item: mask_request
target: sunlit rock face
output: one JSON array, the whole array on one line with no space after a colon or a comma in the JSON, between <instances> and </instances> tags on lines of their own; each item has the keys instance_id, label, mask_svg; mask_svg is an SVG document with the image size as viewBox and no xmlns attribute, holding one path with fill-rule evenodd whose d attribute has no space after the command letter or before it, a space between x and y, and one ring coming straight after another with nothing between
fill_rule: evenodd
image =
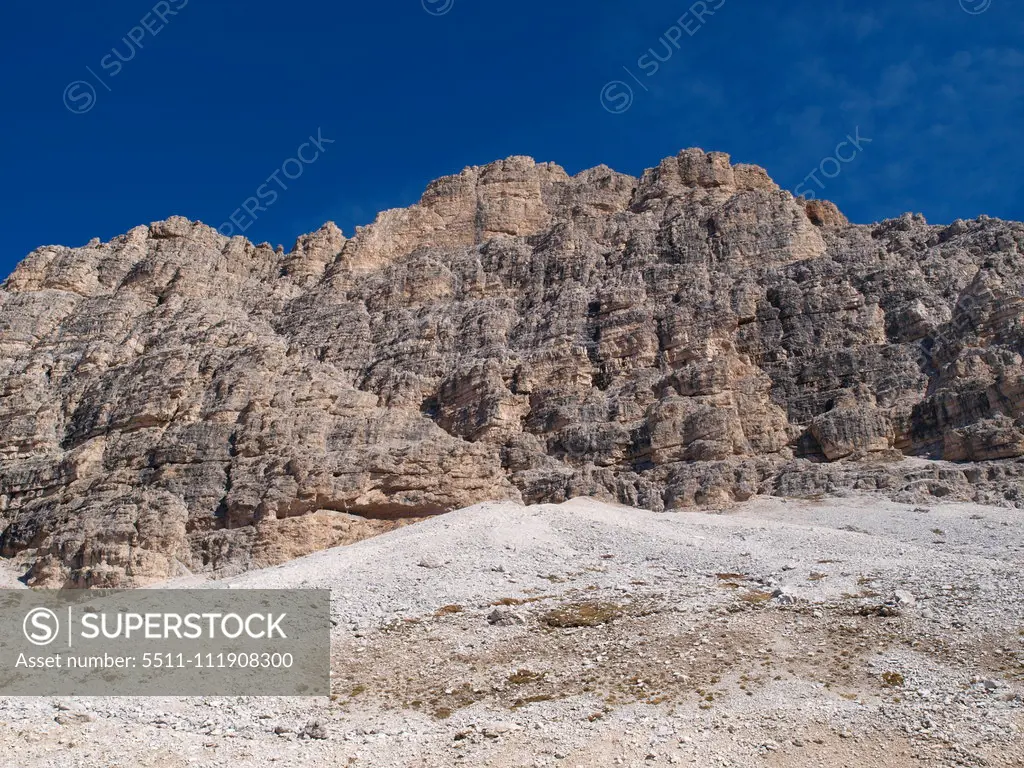
<instances>
[{"instance_id":1,"label":"sunlit rock face","mask_svg":"<svg viewBox=\"0 0 1024 768\"><path fill-rule=\"evenodd\" d=\"M275 563L489 498L554 502L585 494L656 510L721 505L762 493L805 495L860 489L1024 505L1024 257L1024 225L985 218L938 227L910 215L871 226L851 225L833 204L795 199L755 166L731 164L727 155L690 149L633 179L602 166L571 176L557 166L518 156L435 181L415 207L387 212L348 239L332 223L301 239L286 253L176 217L80 248L42 247L28 256L0 289L0 547L39 586L134 586L196 571L230 571Z\"/></svg>"}]
</instances>

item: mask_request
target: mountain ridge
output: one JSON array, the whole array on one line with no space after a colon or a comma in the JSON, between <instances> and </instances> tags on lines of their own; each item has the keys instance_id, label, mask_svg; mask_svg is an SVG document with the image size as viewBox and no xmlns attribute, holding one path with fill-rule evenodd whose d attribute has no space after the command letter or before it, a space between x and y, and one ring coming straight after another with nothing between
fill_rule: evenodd
<instances>
[{"instance_id":1,"label":"mountain ridge","mask_svg":"<svg viewBox=\"0 0 1024 768\"><path fill-rule=\"evenodd\" d=\"M601 166L570 176L556 165L516 156L437 179L413 207L387 210L348 239L332 222L298 239L289 253L176 216L79 249L45 246L27 256L0 288L0 547L36 586L133 586L191 571L225 572L274 563L483 500L559 501L583 494L658 510L695 506L718 508L756 494L803 495L875 488L907 499L935 495L1022 506L1024 224L987 218L935 227L910 214L873 225L851 225L831 202L796 199L756 166L730 164L728 154L689 149L634 178Z\"/></svg>"}]
</instances>

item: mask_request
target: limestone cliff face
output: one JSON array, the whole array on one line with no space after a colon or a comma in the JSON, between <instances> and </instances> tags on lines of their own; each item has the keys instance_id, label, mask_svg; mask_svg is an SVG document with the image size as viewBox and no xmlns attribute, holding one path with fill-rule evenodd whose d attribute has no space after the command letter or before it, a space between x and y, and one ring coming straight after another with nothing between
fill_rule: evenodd
<instances>
[{"instance_id":1,"label":"limestone cliff face","mask_svg":"<svg viewBox=\"0 0 1024 768\"><path fill-rule=\"evenodd\" d=\"M571 177L557 166L515 157L433 182L417 206L384 213L349 240L332 224L300 239L288 254L177 217L81 248L43 247L28 256L0 289L0 555L17 560L34 586L130 586L190 571L263 566L484 499L558 501L581 493L660 510L726 503L760 493L804 495L860 488L1024 504L1024 225L987 219L934 227L911 215L872 226L852 226L832 204L796 200L754 166L731 165L727 155L688 149L635 179L600 166Z\"/></svg>"}]
</instances>

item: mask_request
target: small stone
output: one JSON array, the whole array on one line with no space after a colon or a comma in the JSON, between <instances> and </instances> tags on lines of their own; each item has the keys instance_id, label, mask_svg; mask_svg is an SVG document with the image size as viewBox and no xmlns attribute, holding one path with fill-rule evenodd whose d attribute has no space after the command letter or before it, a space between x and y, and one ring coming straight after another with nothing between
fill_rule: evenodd
<instances>
[{"instance_id":1,"label":"small stone","mask_svg":"<svg viewBox=\"0 0 1024 768\"><path fill-rule=\"evenodd\" d=\"M795 597L787 593L782 587L774 589L773 594L773 598L779 605L793 605L796 601Z\"/></svg>"},{"instance_id":2,"label":"small stone","mask_svg":"<svg viewBox=\"0 0 1024 768\"><path fill-rule=\"evenodd\" d=\"M329 735L325 726L319 721L314 721L309 723L303 728L302 735L310 739L321 740L325 740L329 738Z\"/></svg>"},{"instance_id":3,"label":"small stone","mask_svg":"<svg viewBox=\"0 0 1024 768\"><path fill-rule=\"evenodd\" d=\"M497 608L487 616L488 623L495 626L519 626L527 624L525 618L514 611L507 608Z\"/></svg>"},{"instance_id":4,"label":"small stone","mask_svg":"<svg viewBox=\"0 0 1024 768\"><path fill-rule=\"evenodd\" d=\"M913 594L904 590L898 590L894 592L893 600L897 606L904 607L911 607L915 605L917 601Z\"/></svg>"},{"instance_id":5,"label":"small stone","mask_svg":"<svg viewBox=\"0 0 1024 768\"><path fill-rule=\"evenodd\" d=\"M58 724L63 726L76 725L94 722L97 717L91 713L79 711L61 711L54 719Z\"/></svg>"},{"instance_id":6,"label":"small stone","mask_svg":"<svg viewBox=\"0 0 1024 768\"><path fill-rule=\"evenodd\" d=\"M499 738L506 734L519 729L519 726L512 723L502 722L485 723L480 726L480 730L483 735L488 738Z\"/></svg>"}]
</instances>

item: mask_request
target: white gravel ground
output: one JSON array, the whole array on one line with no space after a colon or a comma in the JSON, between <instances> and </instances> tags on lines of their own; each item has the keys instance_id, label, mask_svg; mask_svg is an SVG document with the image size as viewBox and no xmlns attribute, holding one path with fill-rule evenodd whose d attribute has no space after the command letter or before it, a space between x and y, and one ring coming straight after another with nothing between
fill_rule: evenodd
<instances>
[{"instance_id":1,"label":"white gravel ground","mask_svg":"<svg viewBox=\"0 0 1024 768\"><path fill-rule=\"evenodd\" d=\"M0 766L451 766L584 766L685 764L719 766L842 766L1024 765L1020 731L1024 724L1024 528L1019 510L962 505L908 506L865 495L817 502L756 499L725 514L658 514L584 500L527 508L504 502L481 504L352 545L221 582L179 581L172 585L217 588L330 588L332 597L335 696L330 699L0 699Z\"/></svg>"}]
</instances>

